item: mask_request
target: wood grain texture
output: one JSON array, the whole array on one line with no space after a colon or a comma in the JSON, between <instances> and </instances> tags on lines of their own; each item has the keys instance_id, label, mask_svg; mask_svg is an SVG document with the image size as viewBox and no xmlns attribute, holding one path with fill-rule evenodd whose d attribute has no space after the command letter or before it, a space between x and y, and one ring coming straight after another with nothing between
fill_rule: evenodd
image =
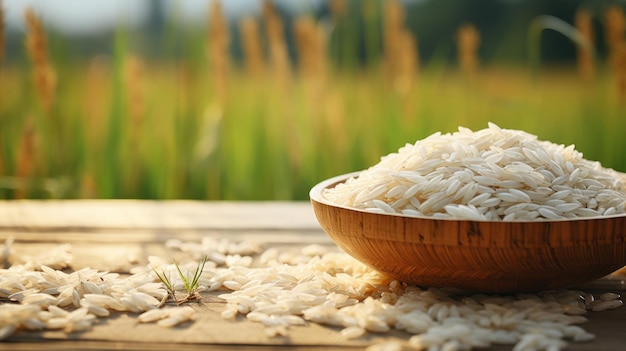
<instances>
[{"instance_id":1,"label":"wood grain texture","mask_svg":"<svg viewBox=\"0 0 626 351\"><path fill-rule=\"evenodd\" d=\"M334 179L311 190L312 205L320 224L337 245L354 257L374 268L402 280L425 286L450 287L493 293L528 291L565 288L600 278L626 265L626 216L616 216L593 219L517 222L499 222L437 219L373 213L331 204L320 195L324 188L335 186L339 179Z\"/></svg>"},{"instance_id":2,"label":"wood grain texture","mask_svg":"<svg viewBox=\"0 0 626 351\"><path fill-rule=\"evenodd\" d=\"M92 200L70 201L59 200L39 201L22 200L24 201L0 201L0 228L5 230L16 229L22 231L81 229L84 231L109 229L140 230L150 229L169 230L205 230L216 229L235 230L252 229L257 230L320 229L308 203L304 202L272 202L271 204L262 202L235 202L165 201L114 200L104 201Z\"/></svg>"},{"instance_id":3,"label":"wood grain texture","mask_svg":"<svg viewBox=\"0 0 626 351\"><path fill-rule=\"evenodd\" d=\"M172 238L195 241L207 236L228 238L232 240L253 240L284 251L297 250L311 243L324 245L330 249L337 249L316 222L311 204L296 202L292 208L285 203L246 203L239 206L235 203L159 203L136 201L113 201L77 201L59 207L57 202L2 202L0 214L0 240L13 235L15 252L32 255L48 251L62 243L71 244L73 258L72 269L87 266L125 273L122 262L132 256L144 258L151 254L165 257L176 254L164 248L163 241ZM408 334L395 331L389 334L375 334L360 340L345 340L339 335L340 328L320 326L313 323L303 326L294 327L288 338L270 338L265 335L261 326L242 317L235 321L225 321L219 316L226 303L212 294L205 294L201 302L188 304L201 314L199 320L173 329L161 328L154 324L140 324L136 314L114 313L112 318L103 319L90 331L68 334L56 331L40 332L19 332L15 337L0 343L0 349L17 350L157 350L238 350L242 351L297 350L355 351L363 349L373 342L408 339ZM614 310L587 314L589 321L582 326L598 337L590 343L570 343L567 351L623 350L624 326L626 322L626 307ZM620 277L607 277L579 287L594 294L608 291L626 294L626 285ZM214 225L203 214L209 208L227 218L239 219L230 226L223 220ZM99 223L104 223L102 228L78 215L83 207L90 207L88 211L100 213ZM163 223L175 223L176 218L188 218L190 223L201 223L199 228L187 223L184 228L162 227ZM265 217L238 218L238 213L263 213ZM511 350L511 346L494 345L485 351L498 351ZM28 214L20 217L8 216L3 212ZM283 208L288 207L289 218L285 218ZM160 219L155 221L155 208Z\"/></svg>"}]
</instances>

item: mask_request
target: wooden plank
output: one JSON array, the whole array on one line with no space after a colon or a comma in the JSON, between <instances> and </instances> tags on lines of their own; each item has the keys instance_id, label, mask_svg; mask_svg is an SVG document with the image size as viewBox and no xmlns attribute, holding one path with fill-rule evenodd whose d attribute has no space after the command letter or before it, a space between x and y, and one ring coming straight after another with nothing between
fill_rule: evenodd
<instances>
[{"instance_id":1,"label":"wooden plank","mask_svg":"<svg viewBox=\"0 0 626 351\"><path fill-rule=\"evenodd\" d=\"M16 241L12 248L19 254L34 255L46 252L62 243L70 243L73 258L72 269L88 266L99 269L126 273L132 265L145 264L148 255L176 258L185 253L168 251L162 243L171 238L187 241L197 241L206 235L235 241L253 240L267 247L277 247L281 250L298 250L305 245L313 243L324 245L331 249L337 249L319 227L308 203L208 203L180 201L159 203L138 201L45 201L0 202L0 241L12 235ZM100 320L90 331L68 334L58 331L20 331L6 343L0 344L14 350L112 350L116 349L139 350L252 350L316 350L345 351L360 350L373 342L392 340L406 340L410 335L397 331L386 334L374 334L362 339L346 340L341 337L339 328L323 326L311 323L303 327L291 327L289 337L270 338L265 335L263 326L240 317L235 321L224 321L220 315L225 303L214 293L205 293L201 302L188 304L199 312L199 320L172 329L138 323L136 314L114 313L113 317ZM589 322L581 326L598 337L590 343L571 343L567 350L581 351L622 349L623 343L623 327L626 323L626 308L587 314ZM626 294L626 287L622 277L607 277L579 288L596 293L610 291ZM491 351L510 350L511 346L495 346L486 349Z\"/></svg>"},{"instance_id":2,"label":"wooden plank","mask_svg":"<svg viewBox=\"0 0 626 351\"><path fill-rule=\"evenodd\" d=\"M33 332L19 332L11 341L19 343L32 343L36 340L54 341L40 349L45 350L59 342L63 346L70 340L79 345L85 340L97 349L119 349L117 345L148 345L155 350L172 350L171 345L176 345L175 349L196 349L197 345L214 345L211 349L225 349L239 345L247 347L251 345L263 346L268 349L287 346L291 349L318 349L324 347L325 350L362 350L371 343L395 340L406 340L410 335L396 330L386 334L373 334L365 338L354 340L344 340L339 333L340 328L323 326L312 323L302 327L298 326L290 329L288 337L265 337L261 324L250 322L241 317L234 321L225 321L218 315L224 303L214 297L206 296L201 304L188 304L199 312L200 316L195 322L186 324L176 328L161 328L154 325L138 323L135 316L131 314L119 314L109 318L88 331L80 333L66 334L59 331ZM626 321L626 314L620 309L588 314L589 321L583 327L597 336L594 341L587 343L571 343L567 350L578 351L601 350L619 350L623 342L623 326ZM511 347L494 345L485 351L511 350Z\"/></svg>"},{"instance_id":3,"label":"wooden plank","mask_svg":"<svg viewBox=\"0 0 626 351\"><path fill-rule=\"evenodd\" d=\"M332 243L331 239L320 228L308 230L264 230L254 229L242 230L238 229L202 230L180 230L164 229L130 230L126 229L114 230L107 229L86 231L82 229L65 228L61 230L42 230L38 231L7 229L0 228L0 240L4 241L11 236L18 242L79 243L77 242L98 243L138 243L153 242L162 243L173 238L189 241L198 240L205 236L241 241L247 241L265 243L299 243L304 244L311 243Z\"/></svg>"},{"instance_id":4,"label":"wooden plank","mask_svg":"<svg viewBox=\"0 0 626 351\"><path fill-rule=\"evenodd\" d=\"M247 321L243 316L234 321L224 321L218 314L224 304L213 296L205 296L202 304L188 304L199 312L199 318L192 323L188 323L176 328L161 328L151 324L138 323L134 314L120 314L114 315L87 332L67 334L60 331L31 332L21 331L13 338L11 342L32 342L36 340L63 341L72 340L76 342L102 340L106 343L113 341L120 343L145 343L149 345L155 345L157 350L165 349L158 344L174 344L184 347L190 345L252 345L310 347L308 346L324 347L330 349L362 349L372 343L395 340L399 341L408 339L409 334L394 330L385 334L373 334L362 339L348 340L342 338L337 327L321 326L312 322L306 326L297 326L290 328L288 337L266 337L261 324ZM584 328L598 337L590 343L571 343L568 349L573 351L598 350L619 350L623 342L623 326L626 321L626 314L619 310L613 310L600 313L588 313L589 322L584 324ZM495 345L484 350L492 351L508 350L512 348Z\"/></svg>"},{"instance_id":5,"label":"wooden plank","mask_svg":"<svg viewBox=\"0 0 626 351\"><path fill-rule=\"evenodd\" d=\"M53 341L49 340L36 342L28 340L21 340L19 341L10 341L5 343L6 349L14 351L40 351L44 350L48 351L52 350L67 351L117 351L121 350L130 351L363 351L363 346L349 346L305 345L301 346L295 345L247 345L237 344L233 345L219 344L186 344L167 342L168 343L142 342L127 342L102 340L96 341L57 340ZM3 350L1 343L0 350Z\"/></svg>"},{"instance_id":6,"label":"wooden plank","mask_svg":"<svg viewBox=\"0 0 626 351\"><path fill-rule=\"evenodd\" d=\"M319 225L309 202L212 202L190 201L166 201L112 200L33 201L26 200L22 201L0 201L0 228L19 230L39 230L52 229L59 230L80 228L84 230L121 229L147 229L172 230L189 229L196 230L219 229L269 229L273 230L298 229L318 229Z\"/></svg>"},{"instance_id":7,"label":"wooden plank","mask_svg":"<svg viewBox=\"0 0 626 351\"><path fill-rule=\"evenodd\" d=\"M99 323L90 331L68 335L60 331L30 332L22 331L11 340L26 345L42 346L34 341L40 340L55 341L51 345L67 345L68 339L78 344L87 341L97 350L117 345L135 345L135 349L142 349L142 344L150 345L155 350L164 350L169 348L164 345L178 345L177 349L193 349L198 345L228 346L239 345L257 345L267 348L292 346L305 349L309 345L313 349L324 347L329 350L351 350L362 349L372 342L395 340L406 340L410 335L396 331L383 335L373 335L363 339L347 341L342 339L337 328L322 326L312 323L305 327L295 327L290 330L289 338L269 338L264 335L263 328L260 324L251 322L240 316L236 322L222 320L220 313L224 307L224 302L216 297L216 293L204 294L202 302L189 304L200 313L200 318L194 322L172 329L161 328L151 324L139 324L134 314L115 314ZM150 242L140 243L133 240L131 243L121 242L95 245L85 242L72 243L72 249L75 259L73 265L76 269L87 266L104 270L125 271L129 268L118 267L128 254L143 257L147 255L157 255L164 257L172 253L164 249L163 244ZM597 339L590 343L573 343L568 350L609 350L618 343L622 336L622 327L626 321L626 311L621 309L589 314L590 321L582 326L587 330L597 335ZM580 288L593 292L613 291L625 294L623 279L606 278ZM14 248L15 252L34 255L46 252L59 243L17 243ZM281 250L298 250L303 244L293 243L281 246ZM486 350L507 350L511 348L495 346ZM94 266L89 262L98 264L102 267Z\"/></svg>"}]
</instances>

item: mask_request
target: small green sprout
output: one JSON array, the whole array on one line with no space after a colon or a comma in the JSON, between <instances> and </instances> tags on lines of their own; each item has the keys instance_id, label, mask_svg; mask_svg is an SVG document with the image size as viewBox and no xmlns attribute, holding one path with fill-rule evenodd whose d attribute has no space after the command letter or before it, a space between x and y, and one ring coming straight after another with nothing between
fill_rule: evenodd
<instances>
[{"instance_id":1,"label":"small green sprout","mask_svg":"<svg viewBox=\"0 0 626 351\"><path fill-rule=\"evenodd\" d=\"M178 264L174 259L173 262L184 287L184 294L181 298L177 298L177 291L171 279L163 272L160 273L155 270L154 271L157 276L164 285L168 293L168 294L161 303L165 303L168 295L176 304L181 304L193 300L199 300L201 297L198 291L200 287L199 284L199 280L205 265L209 257L204 256L197 266L192 277L191 278L183 273Z\"/></svg>"}]
</instances>

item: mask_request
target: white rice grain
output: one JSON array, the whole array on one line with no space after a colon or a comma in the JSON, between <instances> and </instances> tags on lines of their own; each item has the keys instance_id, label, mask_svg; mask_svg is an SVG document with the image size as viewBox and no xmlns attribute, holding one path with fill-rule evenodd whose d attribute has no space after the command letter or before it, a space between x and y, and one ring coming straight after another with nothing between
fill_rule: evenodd
<instances>
[{"instance_id":1,"label":"white rice grain","mask_svg":"<svg viewBox=\"0 0 626 351\"><path fill-rule=\"evenodd\" d=\"M461 127L458 132L450 134L436 133L412 145L407 144L394 153L382 157L379 163L362 172L359 176L324 191L323 197L338 204L378 213L400 213L412 216L430 216L436 218L452 218L478 220L544 220L604 216L626 213L626 196L620 175L612 169L603 168L599 163L587 160L571 146L565 146L538 140L536 136L522 131L503 129L489 122L488 128L474 132ZM482 216L478 217L473 211L458 210L449 206L465 206L469 205L485 208ZM508 210L520 203L534 204L539 207L525 211Z\"/></svg>"},{"instance_id":2,"label":"white rice grain","mask_svg":"<svg viewBox=\"0 0 626 351\"><path fill-rule=\"evenodd\" d=\"M1 327L0 328L0 342L1 340L5 340L7 339L16 331L17 327L15 324L8 324Z\"/></svg>"},{"instance_id":3,"label":"white rice grain","mask_svg":"<svg viewBox=\"0 0 626 351\"><path fill-rule=\"evenodd\" d=\"M409 346L420 349L459 350L488 347L494 344L505 344L521 350L562 350L566 341L583 342L595 338L578 325L587 321L583 314L619 307L623 304L619 294L605 293L598 297L576 291L565 291L500 296L463 293L458 296L450 289L424 289L391 279L367 267L344 253L331 250L323 246L310 246L281 259L282 252L275 247L249 256L232 253L255 260L256 266L230 266L216 262L208 263L212 268L202 278L221 292L215 295L224 301L221 318L232 320L237 316L245 316L249 321L263 324L267 337L288 336L291 328L314 323L339 327L343 338L366 338L368 333L386 333L396 330L412 333L408 344L392 343L387 346L372 346L380 349ZM0 281L20 303L0 304L0 339L9 339L17 329L52 329L72 332L90 329L98 318L106 318L112 309L122 312L137 311L139 322L171 327L195 320L195 311L189 306L157 308L162 287L151 269L126 277L88 269L67 273L48 268L36 272L32 267L24 270L0 270ZM173 251L199 252L203 244L179 241L170 243ZM215 240L223 251L249 250L244 245ZM52 303L51 297L59 301L79 296L78 307L71 303L62 308ZM154 257L151 262L163 264L154 268L164 272L171 268L166 260ZM481 213L474 205L457 206ZM58 296L41 293L56 289ZM99 290L88 284L80 284L81 280L92 282ZM465 151L456 149L456 158ZM102 293L84 293L97 290Z\"/></svg>"},{"instance_id":4,"label":"white rice grain","mask_svg":"<svg viewBox=\"0 0 626 351\"><path fill-rule=\"evenodd\" d=\"M603 311L620 307L624 304L622 300L612 299L614 300L599 300L593 304L591 306L591 310L594 311Z\"/></svg>"}]
</instances>

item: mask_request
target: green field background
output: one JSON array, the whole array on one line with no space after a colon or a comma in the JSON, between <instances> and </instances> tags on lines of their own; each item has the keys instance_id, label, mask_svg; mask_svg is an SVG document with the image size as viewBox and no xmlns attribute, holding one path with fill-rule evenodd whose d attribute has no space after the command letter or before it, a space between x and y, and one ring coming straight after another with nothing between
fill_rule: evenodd
<instances>
[{"instance_id":1,"label":"green field background","mask_svg":"<svg viewBox=\"0 0 626 351\"><path fill-rule=\"evenodd\" d=\"M70 39L48 30L49 59L56 76L54 100L49 111L40 103L33 80L33 66L26 58L0 64L0 199L24 198L114 198L232 200L307 200L309 188L326 178L370 167L386 154L438 131L453 132L460 126L478 130L493 122L504 128L521 129L556 143L573 144L589 159L600 161L605 166L626 172L626 100L620 98L616 76L604 59L597 60L595 77L584 80L576 71L575 63L555 65L547 62L531 68L525 63L482 63L472 75L462 71L454 59L435 55L417 64L408 89L390 78L377 51L361 62L350 55L350 30L344 30L343 46L338 44L339 38L329 38L322 76L308 76L299 72L297 57L291 63L283 80L269 71L255 78L245 71L241 58L228 60L226 93L216 91L216 74L205 51L211 38L203 31L185 31L173 25L165 32L161 50L170 53L168 60L136 55L133 33L121 25L111 42L110 55L85 58L74 53ZM134 75L128 75L130 64L136 65ZM341 59L332 58L341 49Z\"/></svg>"}]
</instances>

